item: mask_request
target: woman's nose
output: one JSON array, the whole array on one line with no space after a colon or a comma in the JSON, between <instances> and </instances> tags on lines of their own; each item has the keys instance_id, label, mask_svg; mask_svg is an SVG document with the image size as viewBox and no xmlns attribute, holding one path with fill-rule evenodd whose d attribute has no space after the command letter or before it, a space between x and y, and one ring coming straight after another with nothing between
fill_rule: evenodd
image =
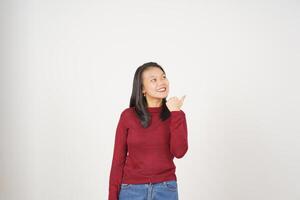
<instances>
[{"instance_id":1,"label":"woman's nose","mask_svg":"<svg viewBox=\"0 0 300 200\"><path fill-rule=\"evenodd\" d=\"M162 78L159 82L159 85L163 86L167 86L168 84L167 85L167 80L163 79Z\"/></svg>"}]
</instances>

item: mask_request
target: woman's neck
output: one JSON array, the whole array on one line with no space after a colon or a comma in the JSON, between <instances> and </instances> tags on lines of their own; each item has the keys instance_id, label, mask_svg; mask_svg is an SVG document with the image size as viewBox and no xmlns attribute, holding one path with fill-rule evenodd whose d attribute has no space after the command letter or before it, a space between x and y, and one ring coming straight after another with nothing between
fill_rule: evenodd
<instances>
[{"instance_id":1,"label":"woman's neck","mask_svg":"<svg viewBox=\"0 0 300 200\"><path fill-rule=\"evenodd\" d=\"M154 103L153 101L152 103L148 103L148 107L161 107L162 106L162 102Z\"/></svg>"}]
</instances>

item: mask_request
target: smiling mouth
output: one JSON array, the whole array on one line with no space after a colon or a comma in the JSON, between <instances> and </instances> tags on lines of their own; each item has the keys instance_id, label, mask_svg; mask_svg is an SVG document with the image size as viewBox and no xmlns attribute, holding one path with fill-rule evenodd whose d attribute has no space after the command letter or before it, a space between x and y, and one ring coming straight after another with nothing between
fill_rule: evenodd
<instances>
[{"instance_id":1,"label":"smiling mouth","mask_svg":"<svg viewBox=\"0 0 300 200\"><path fill-rule=\"evenodd\" d=\"M165 92L166 90L166 88L164 87L162 88L161 88L158 90L156 91L161 92Z\"/></svg>"}]
</instances>

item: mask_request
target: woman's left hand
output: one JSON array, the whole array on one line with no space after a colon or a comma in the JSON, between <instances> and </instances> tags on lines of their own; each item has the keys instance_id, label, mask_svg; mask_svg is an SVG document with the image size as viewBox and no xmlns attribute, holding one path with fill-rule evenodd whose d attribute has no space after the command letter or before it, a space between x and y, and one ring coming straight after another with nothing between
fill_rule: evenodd
<instances>
[{"instance_id":1,"label":"woman's left hand","mask_svg":"<svg viewBox=\"0 0 300 200\"><path fill-rule=\"evenodd\" d=\"M171 113L172 110L173 111L180 111L180 109L183 104L184 100L186 96L185 94L180 100L178 97L171 97L171 98L167 100L166 105Z\"/></svg>"}]
</instances>

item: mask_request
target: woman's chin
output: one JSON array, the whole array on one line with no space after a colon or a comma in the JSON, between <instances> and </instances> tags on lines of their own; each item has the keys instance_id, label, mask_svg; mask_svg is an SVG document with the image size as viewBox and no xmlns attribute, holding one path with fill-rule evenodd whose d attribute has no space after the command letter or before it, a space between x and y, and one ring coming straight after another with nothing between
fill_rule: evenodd
<instances>
[{"instance_id":1,"label":"woman's chin","mask_svg":"<svg viewBox=\"0 0 300 200\"><path fill-rule=\"evenodd\" d=\"M166 94L162 94L158 96L157 97L157 98L161 98L162 99L167 97L168 96L167 92Z\"/></svg>"}]
</instances>

